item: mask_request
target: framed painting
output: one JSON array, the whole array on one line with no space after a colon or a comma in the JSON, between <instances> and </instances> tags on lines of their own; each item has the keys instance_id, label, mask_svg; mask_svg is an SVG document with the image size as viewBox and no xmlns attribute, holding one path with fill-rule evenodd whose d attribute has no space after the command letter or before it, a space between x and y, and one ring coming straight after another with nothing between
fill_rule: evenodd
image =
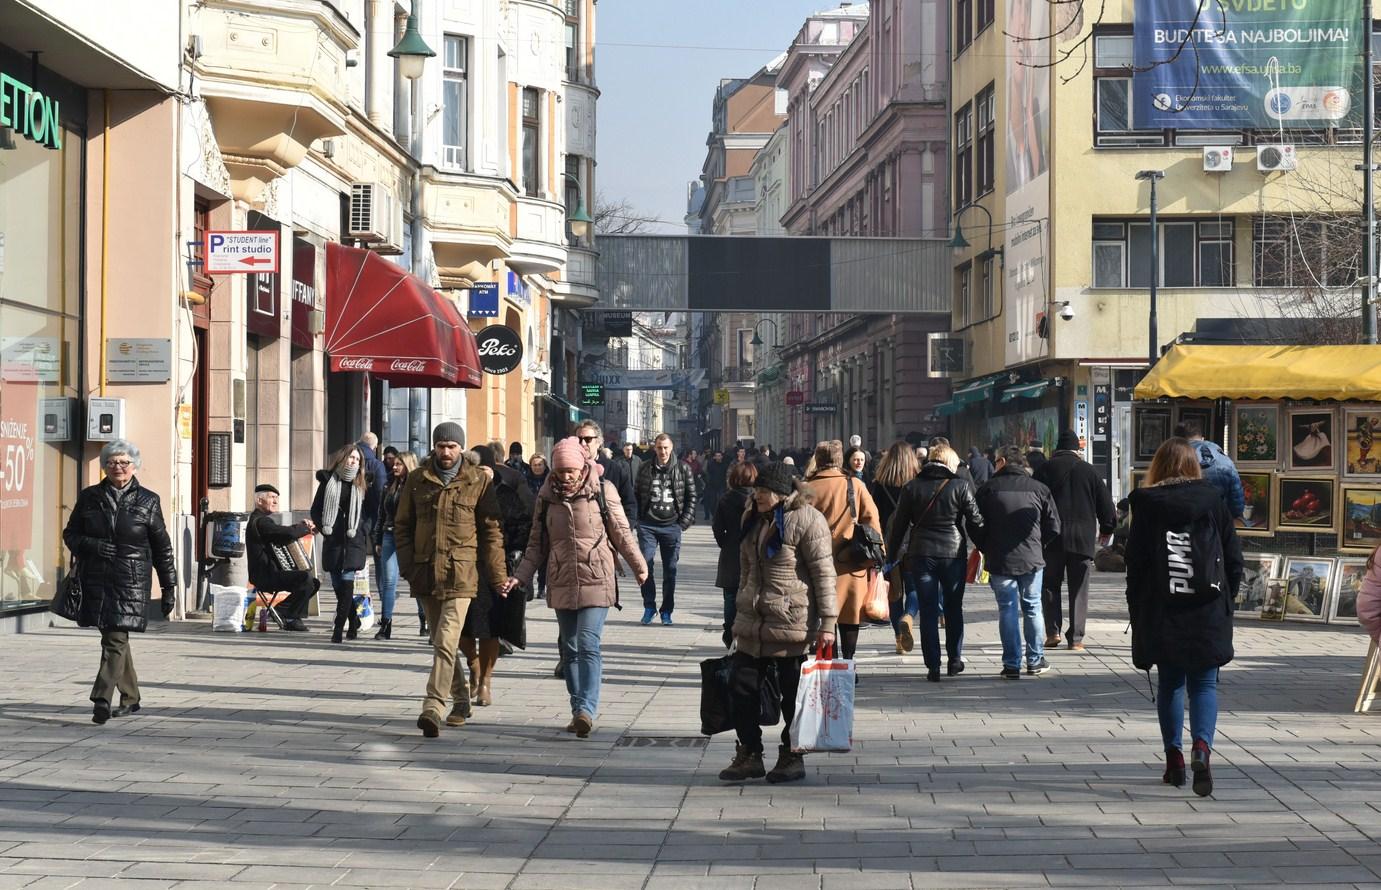
<instances>
[{"instance_id":1,"label":"framed painting","mask_svg":"<svg viewBox=\"0 0 1381 890\"><path fill-rule=\"evenodd\" d=\"M1345 557L1339 559L1334 579L1331 599L1331 608L1327 618L1330 623L1358 624L1357 600L1366 571L1366 559L1359 557Z\"/></svg>"},{"instance_id":2,"label":"framed painting","mask_svg":"<svg viewBox=\"0 0 1381 890\"><path fill-rule=\"evenodd\" d=\"M1338 512L1335 508L1336 479L1331 476L1301 475L1282 475L1278 477L1276 492L1276 514L1275 531L1326 533L1336 532L1338 527Z\"/></svg>"},{"instance_id":3,"label":"framed painting","mask_svg":"<svg viewBox=\"0 0 1381 890\"><path fill-rule=\"evenodd\" d=\"M1204 439L1215 442L1222 446L1222 431L1215 422L1215 409L1212 403L1189 403L1175 406L1174 417L1174 425L1172 432L1187 424L1192 424Z\"/></svg>"},{"instance_id":4,"label":"framed painting","mask_svg":"<svg viewBox=\"0 0 1381 890\"><path fill-rule=\"evenodd\" d=\"M1343 464L1344 477L1381 481L1381 407L1364 408L1344 408L1343 421L1346 446Z\"/></svg>"},{"instance_id":5,"label":"framed painting","mask_svg":"<svg viewBox=\"0 0 1381 890\"><path fill-rule=\"evenodd\" d=\"M1269 621L1283 621L1285 614L1288 582L1286 578L1277 578L1268 579L1265 586L1266 590L1265 598L1259 613L1259 619Z\"/></svg>"},{"instance_id":6,"label":"framed painting","mask_svg":"<svg viewBox=\"0 0 1381 890\"><path fill-rule=\"evenodd\" d=\"M1234 404L1232 411L1232 432L1231 455L1238 468L1254 467L1275 468L1280 464L1279 430L1280 418L1280 406L1276 404Z\"/></svg>"},{"instance_id":7,"label":"framed painting","mask_svg":"<svg viewBox=\"0 0 1381 890\"><path fill-rule=\"evenodd\" d=\"M1243 471L1238 473L1243 487L1245 504L1242 516L1235 518L1234 522L1239 536L1269 536L1273 534L1275 484L1275 474L1268 471L1261 472Z\"/></svg>"},{"instance_id":8,"label":"framed painting","mask_svg":"<svg viewBox=\"0 0 1381 890\"><path fill-rule=\"evenodd\" d=\"M1336 413L1330 408L1305 407L1288 409L1285 440L1288 448L1286 463L1289 470L1334 470L1336 465L1336 454L1334 446L1336 439L1335 423Z\"/></svg>"},{"instance_id":9,"label":"framed painting","mask_svg":"<svg viewBox=\"0 0 1381 890\"><path fill-rule=\"evenodd\" d=\"M1341 521L1338 545L1341 551L1370 554L1381 544L1381 485L1355 485L1344 482L1339 485L1339 510Z\"/></svg>"},{"instance_id":10,"label":"framed painting","mask_svg":"<svg viewBox=\"0 0 1381 890\"><path fill-rule=\"evenodd\" d=\"M1334 558L1297 556L1290 556L1285 559L1283 572L1286 582L1285 618L1290 620L1313 621L1325 621L1328 614L1329 599L1336 562Z\"/></svg>"},{"instance_id":11,"label":"framed painting","mask_svg":"<svg viewBox=\"0 0 1381 890\"><path fill-rule=\"evenodd\" d=\"M1167 406L1139 406L1134 410L1135 458L1136 463L1148 464L1153 458L1158 448L1171 434L1171 408Z\"/></svg>"},{"instance_id":12,"label":"framed painting","mask_svg":"<svg viewBox=\"0 0 1381 890\"><path fill-rule=\"evenodd\" d=\"M1267 597L1267 585L1270 580L1279 576L1282 556L1274 554L1245 554L1244 559L1244 574L1236 602L1236 607L1239 612L1250 613L1259 613L1265 605Z\"/></svg>"}]
</instances>

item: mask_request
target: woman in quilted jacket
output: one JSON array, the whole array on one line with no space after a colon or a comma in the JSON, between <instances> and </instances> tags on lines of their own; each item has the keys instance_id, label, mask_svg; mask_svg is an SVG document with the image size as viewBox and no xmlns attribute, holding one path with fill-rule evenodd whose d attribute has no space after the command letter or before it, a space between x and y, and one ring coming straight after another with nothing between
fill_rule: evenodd
<instances>
[{"instance_id":1,"label":"woman in quilted jacket","mask_svg":"<svg viewBox=\"0 0 1381 890\"><path fill-rule=\"evenodd\" d=\"M733 631L736 650L732 657L731 691L738 738L734 760L719 776L722 781L739 781L765 776L770 783L797 781L806 776L802 755L791 752L789 739L802 663L813 645L833 645L837 618L834 555L829 523L813 505L813 491L803 483L798 484L786 466L776 462L761 470L754 483L753 496L744 514L740 550L741 567ZM765 770L761 727L757 721L762 683L773 670L778 678L784 724L777 763L770 772Z\"/></svg>"},{"instance_id":2,"label":"woman in quilted jacket","mask_svg":"<svg viewBox=\"0 0 1381 890\"><path fill-rule=\"evenodd\" d=\"M540 567L547 567L547 605L556 611L566 681L573 717L565 730L586 739L593 730L597 716L602 674L601 636L609 608L618 602L616 551L632 569L639 586L647 579L648 569L629 526L617 489L602 477L603 468L590 457L586 448L573 436L560 441L552 451L551 472L540 491L524 556L513 575L499 589L504 597L520 586L529 586Z\"/></svg>"},{"instance_id":3,"label":"woman in quilted jacket","mask_svg":"<svg viewBox=\"0 0 1381 890\"><path fill-rule=\"evenodd\" d=\"M83 591L78 626L98 628L101 632L102 660L90 697L93 704L93 723L104 724L108 719L132 714L140 710L140 690L129 644L129 633L145 631L147 625L146 608L151 593L150 571L156 571L162 592L161 607L165 619L175 608L176 571L172 546L165 526L159 495L141 486L135 476L141 465L140 449L121 438L104 445L100 455L106 478L80 492L63 534L65 544L76 559L76 570ZM111 698L117 687L121 694L120 703L112 709Z\"/></svg>"}]
</instances>

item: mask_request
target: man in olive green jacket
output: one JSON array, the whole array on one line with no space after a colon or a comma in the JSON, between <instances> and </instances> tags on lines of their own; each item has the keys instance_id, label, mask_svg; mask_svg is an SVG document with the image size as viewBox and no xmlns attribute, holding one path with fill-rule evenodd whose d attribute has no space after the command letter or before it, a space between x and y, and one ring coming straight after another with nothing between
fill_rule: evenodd
<instances>
[{"instance_id":1,"label":"man in olive green jacket","mask_svg":"<svg viewBox=\"0 0 1381 890\"><path fill-rule=\"evenodd\" d=\"M439 735L448 688L455 706L445 722L456 727L464 723L466 679L456 655L469 604L477 595L479 570L486 572L490 586L499 587L507 577L499 501L489 478L475 463L462 460L464 434L458 423L444 422L434 429L432 455L407 478L395 513L394 532L399 571L408 580L412 595L420 598L432 631L434 657L418 727L428 739Z\"/></svg>"}]
</instances>

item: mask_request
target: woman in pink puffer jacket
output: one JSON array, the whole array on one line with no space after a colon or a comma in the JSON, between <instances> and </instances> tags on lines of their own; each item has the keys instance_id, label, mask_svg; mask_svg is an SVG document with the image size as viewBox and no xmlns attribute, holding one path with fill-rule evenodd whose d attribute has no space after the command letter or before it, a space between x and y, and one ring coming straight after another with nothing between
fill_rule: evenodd
<instances>
[{"instance_id":1,"label":"woman in pink puffer jacket","mask_svg":"<svg viewBox=\"0 0 1381 890\"><path fill-rule=\"evenodd\" d=\"M1367 570L1359 592L1356 605L1359 621L1374 641L1381 646L1381 559L1377 558L1381 551L1381 547L1368 558Z\"/></svg>"}]
</instances>

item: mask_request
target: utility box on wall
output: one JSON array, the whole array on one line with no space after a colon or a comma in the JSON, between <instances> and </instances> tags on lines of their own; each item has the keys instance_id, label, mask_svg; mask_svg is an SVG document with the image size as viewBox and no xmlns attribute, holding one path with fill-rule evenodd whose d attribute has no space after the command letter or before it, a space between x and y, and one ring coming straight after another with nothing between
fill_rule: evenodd
<instances>
[{"instance_id":1,"label":"utility box on wall","mask_svg":"<svg viewBox=\"0 0 1381 890\"><path fill-rule=\"evenodd\" d=\"M121 398L89 398L87 405L87 441L111 441L124 437L125 423L125 400Z\"/></svg>"}]
</instances>

